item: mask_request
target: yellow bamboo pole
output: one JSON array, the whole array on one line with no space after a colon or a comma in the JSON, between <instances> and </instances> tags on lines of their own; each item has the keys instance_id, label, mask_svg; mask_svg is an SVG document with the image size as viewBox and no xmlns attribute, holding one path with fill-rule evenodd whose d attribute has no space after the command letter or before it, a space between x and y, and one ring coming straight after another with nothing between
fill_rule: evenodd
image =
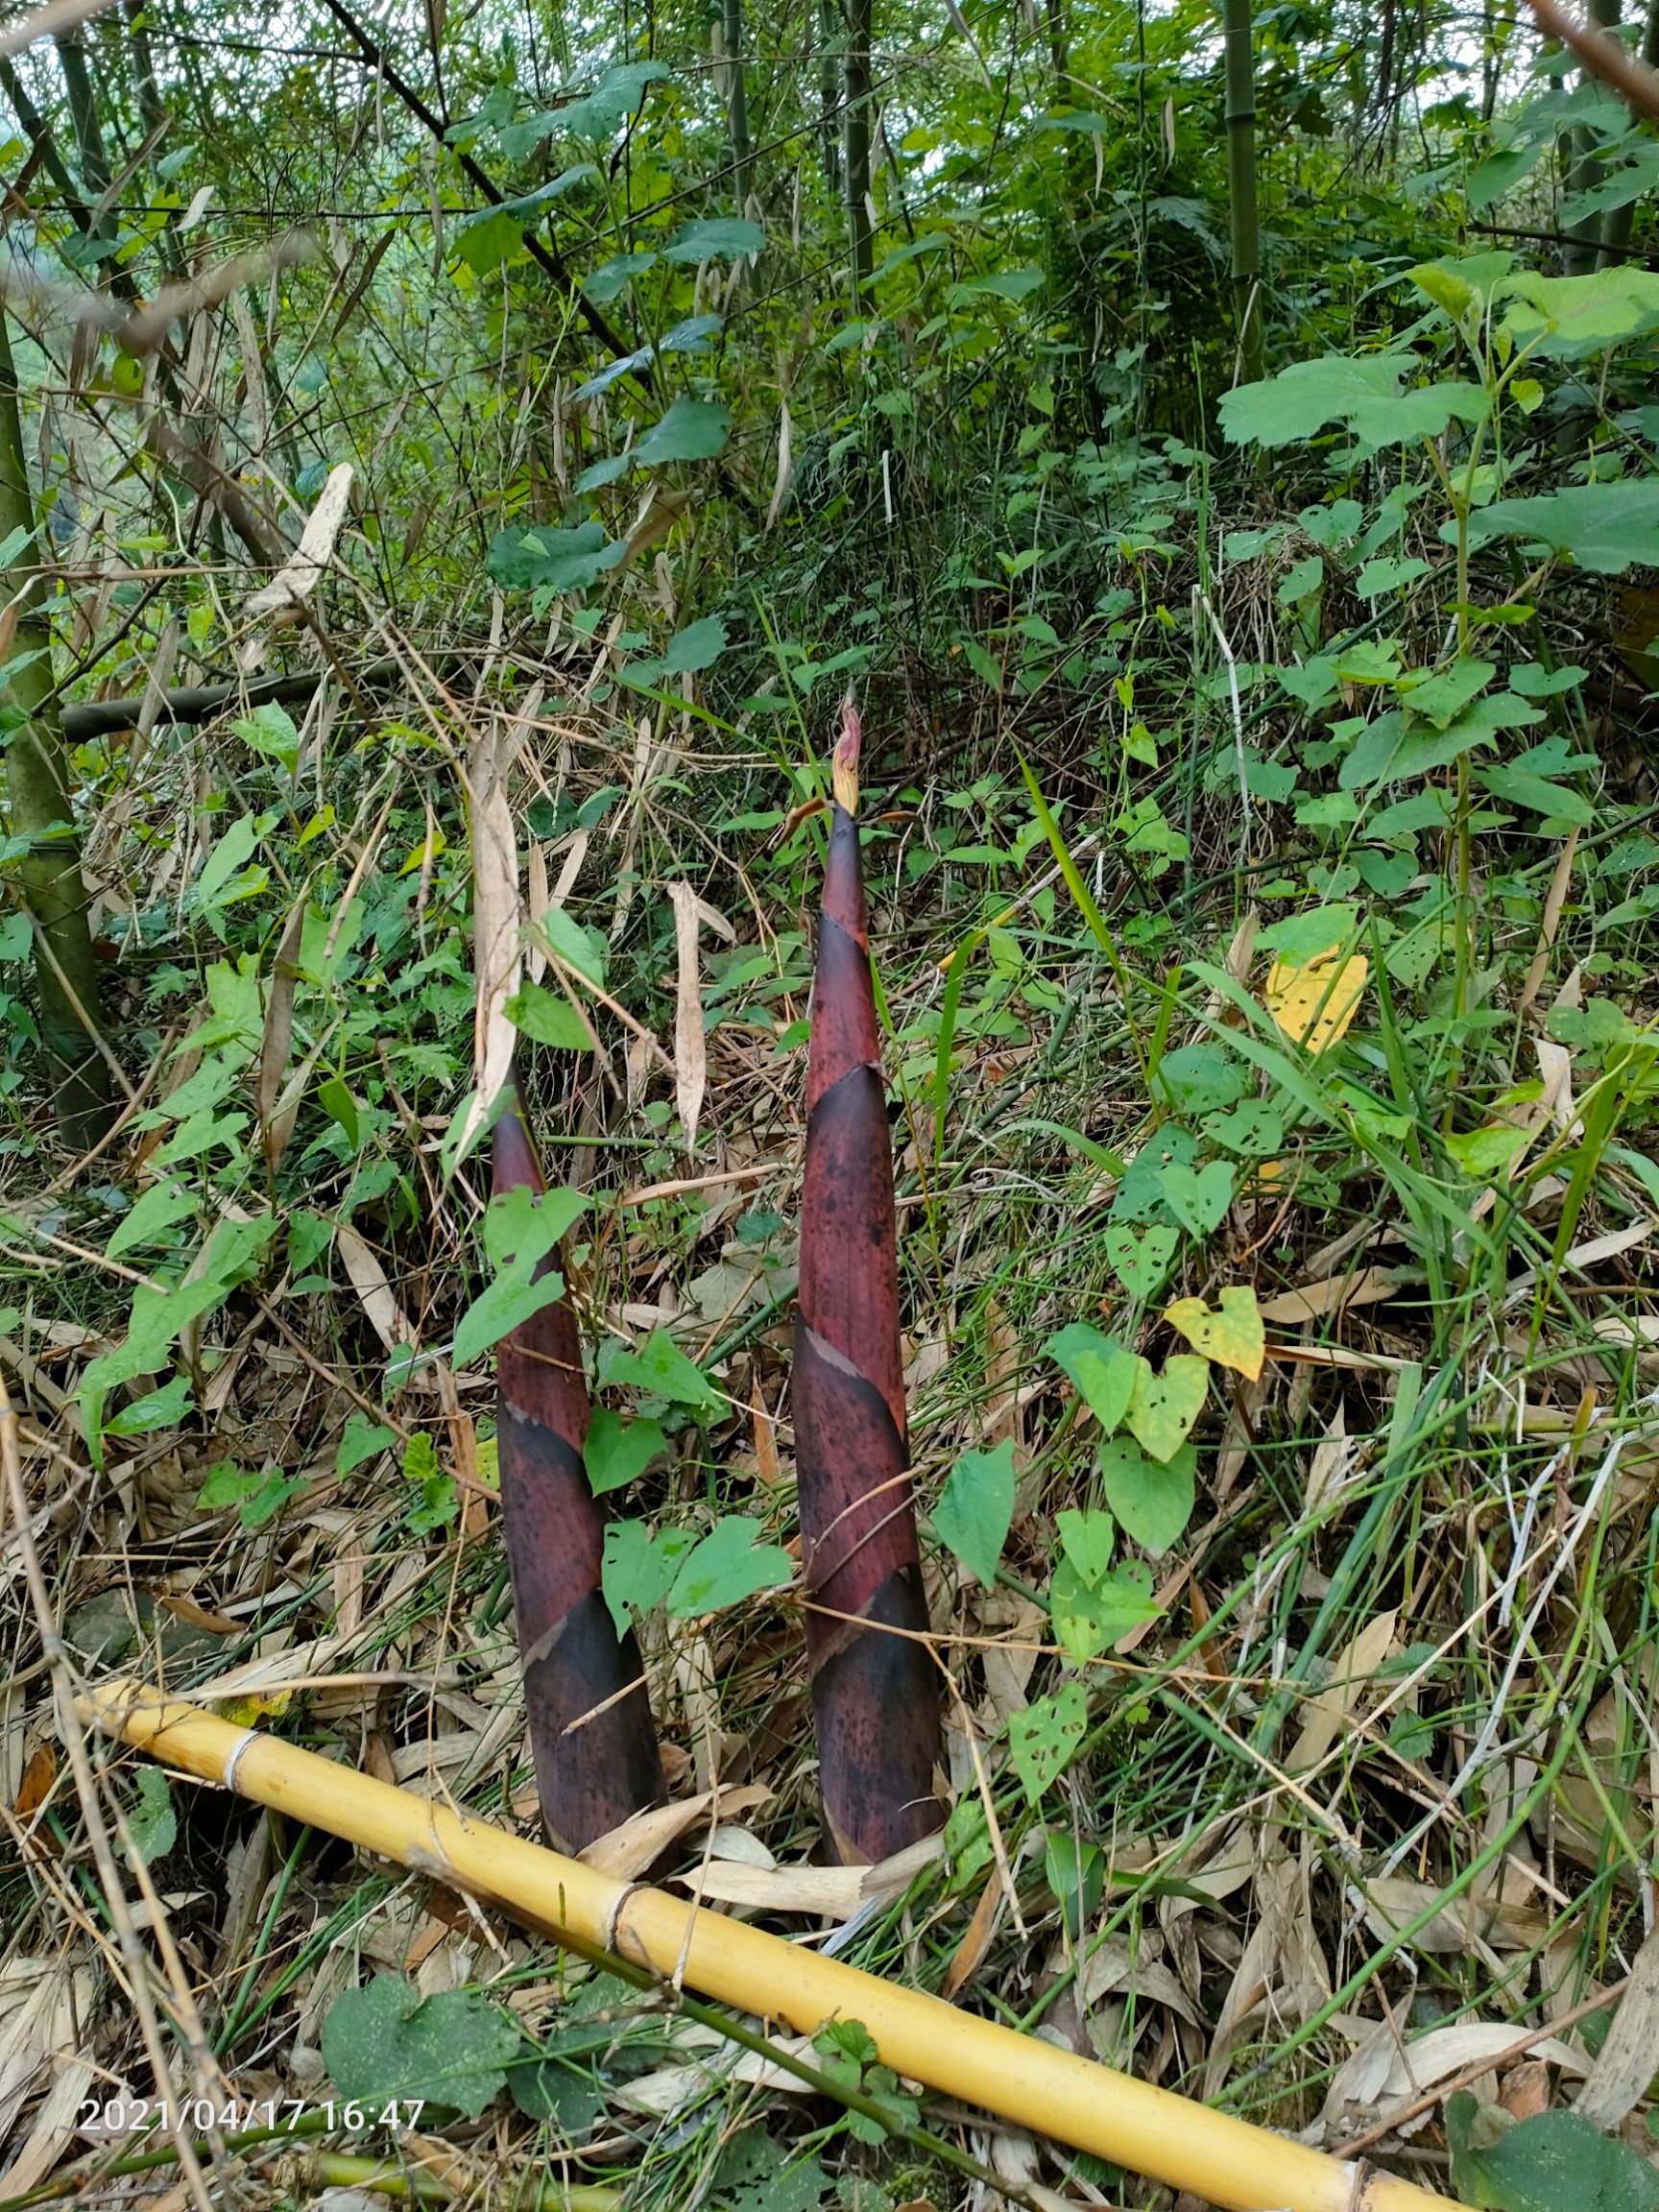
<instances>
[{"instance_id":1,"label":"yellow bamboo pole","mask_svg":"<svg viewBox=\"0 0 1659 2212\"><path fill-rule=\"evenodd\" d=\"M1341 2160L1074 2055L652 1887L626 1883L470 1817L138 1685L111 1683L81 1699L83 1717L179 1770L217 1784L499 1909L548 1934L604 1949L723 2003L810 2034L831 2017L860 2020L887 2065L903 2077L1234 2212L1448 2212L1447 2200L1358 2162Z\"/></svg>"}]
</instances>

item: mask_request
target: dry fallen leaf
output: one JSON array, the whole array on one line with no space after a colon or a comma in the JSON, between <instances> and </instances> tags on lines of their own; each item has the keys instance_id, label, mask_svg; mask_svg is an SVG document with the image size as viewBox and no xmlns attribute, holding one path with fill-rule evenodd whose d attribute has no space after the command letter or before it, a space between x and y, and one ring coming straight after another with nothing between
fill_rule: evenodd
<instances>
[{"instance_id":1,"label":"dry fallen leaf","mask_svg":"<svg viewBox=\"0 0 1659 2212\"><path fill-rule=\"evenodd\" d=\"M897 1893L943 1852L942 1839L931 1837L874 1865L835 1865L785 1864L769 1868L716 1859L677 1878L701 1897L750 1908L781 1912L805 1912L837 1920L849 1920L864 1902Z\"/></svg>"},{"instance_id":2,"label":"dry fallen leaf","mask_svg":"<svg viewBox=\"0 0 1659 2212\"><path fill-rule=\"evenodd\" d=\"M698 943L701 903L689 884L681 878L668 887L675 917L677 954L677 980L674 1058L678 1105L687 1156L694 1154L697 1127L707 1083L707 1053L701 999Z\"/></svg>"},{"instance_id":3,"label":"dry fallen leaf","mask_svg":"<svg viewBox=\"0 0 1659 2212\"><path fill-rule=\"evenodd\" d=\"M335 1230L335 1246L372 1326L388 1351L414 1341L415 1332L393 1292L379 1262L372 1248L349 1224L342 1223Z\"/></svg>"},{"instance_id":4,"label":"dry fallen leaf","mask_svg":"<svg viewBox=\"0 0 1659 2212\"><path fill-rule=\"evenodd\" d=\"M301 604L310 595L331 561L339 534L349 510L354 471L350 463L341 463L333 469L304 526L299 546L285 566L247 601L246 612L252 616L288 612L296 615ZM257 368L250 369L250 385L258 380Z\"/></svg>"},{"instance_id":5,"label":"dry fallen leaf","mask_svg":"<svg viewBox=\"0 0 1659 2212\"><path fill-rule=\"evenodd\" d=\"M514 829L501 764L509 749L503 744L497 756L483 742L475 749L472 765L473 958L476 985L473 1094L454 1154L462 1159L487 1118L510 1073L517 1035L505 1008L519 987L521 965L519 943L521 922ZM527 716L539 708L539 693L527 702Z\"/></svg>"},{"instance_id":6,"label":"dry fallen leaf","mask_svg":"<svg viewBox=\"0 0 1659 2212\"><path fill-rule=\"evenodd\" d=\"M1319 1764L1347 1728L1366 1688L1373 1682L1393 1646L1398 1616L1397 1610L1388 1610L1368 1623L1334 1659L1325 1687L1311 1702L1286 1762L1287 1772L1304 1772Z\"/></svg>"},{"instance_id":7,"label":"dry fallen leaf","mask_svg":"<svg viewBox=\"0 0 1659 2212\"><path fill-rule=\"evenodd\" d=\"M1382 1268L1367 1268L1352 1273L1337 1274L1277 1295L1260 1306L1262 1320L1276 1325L1292 1325L1319 1320L1352 1306L1375 1303L1393 1297L1401 1286L1390 1270Z\"/></svg>"},{"instance_id":8,"label":"dry fallen leaf","mask_svg":"<svg viewBox=\"0 0 1659 2212\"><path fill-rule=\"evenodd\" d=\"M1654 2075L1659 2045L1659 1932L1650 1933L1637 1953L1627 1988L1619 2005L1584 2087L1575 2104L1575 2110L1593 2127L1608 2132L1616 2131L1647 2093Z\"/></svg>"},{"instance_id":9,"label":"dry fallen leaf","mask_svg":"<svg viewBox=\"0 0 1659 2212\"><path fill-rule=\"evenodd\" d=\"M752 1784L703 1791L693 1797L665 1805L646 1808L578 1853L582 1863L616 1879L635 1880L650 1868L676 1840L711 1815L731 1817L753 1810L769 1799L773 1792L763 1785Z\"/></svg>"}]
</instances>

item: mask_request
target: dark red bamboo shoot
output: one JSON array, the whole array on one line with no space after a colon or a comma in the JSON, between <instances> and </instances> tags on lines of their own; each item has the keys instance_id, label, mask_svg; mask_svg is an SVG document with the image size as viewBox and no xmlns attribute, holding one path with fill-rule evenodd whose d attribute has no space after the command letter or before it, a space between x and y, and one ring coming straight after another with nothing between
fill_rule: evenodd
<instances>
[{"instance_id":1,"label":"dark red bamboo shoot","mask_svg":"<svg viewBox=\"0 0 1659 2212\"><path fill-rule=\"evenodd\" d=\"M619 1640L599 1584L606 1515L589 1488L583 1457L589 1409L576 1319L566 1299L545 1306L503 1339L497 1351L497 1449L502 1510L537 1784L545 1830L554 1846L574 1852L662 1796L662 1776L640 1655L633 1632ZM493 1128L493 1192L544 1188L516 1072ZM557 1250L542 1262L544 1270L561 1264Z\"/></svg>"},{"instance_id":2,"label":"dark red bamboo shoot","mask_svg":"<svg viewBox=\"0 0 1659 2212\"><path fill-rule=\"evenodd\" d=\"M932 1780L940 1750L938 1673L924 1639L928 1626L910 1486L900 1336L896 1226L890 1140L870 964L856 809L858 716L849 697L835 757L835 792L812 997L805 1169L792 1394L810 1665L824 1810L830 1843L843 1862L876 1862L935 1831L943 1817Z\"/></svg>"}]
</instances>

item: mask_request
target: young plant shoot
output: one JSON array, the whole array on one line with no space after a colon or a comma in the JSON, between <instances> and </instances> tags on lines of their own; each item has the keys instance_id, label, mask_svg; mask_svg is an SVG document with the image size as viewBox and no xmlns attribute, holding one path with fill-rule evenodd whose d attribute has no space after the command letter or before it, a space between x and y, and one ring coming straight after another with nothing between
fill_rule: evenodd
<instances>
[{"instance_id":1,"label":"young plant shoot","mask_svg":"<svg viewBox=\"0 0 1659 2212\"><path fill-rule=\"evenodd\" d=\"M833 761L833 806L812 998L805 1189L792 1390L810 1666L825 1818L831 1847L844 1862L877 1862L936 1830L942 1815L932 1778L940 1748L937 1670L926 1641L927 1620L910 1486L900 1336L896 1223L889 1132L870 964L857 822L860 717L849 694Z\"/></svg>"},{"instance_id":2,"label":"young plant shoot","mask_svg":"<svg viewBox=\"0 0 1659 2212\"><path fill-rule=\"evenodd\" d=\"M539 1797L548 1838L558 1846L576 1851L662 1796L662 1776L639 1651L632 1631L620 1640L599 1585L606 1515L589 1489L582 1456L590 1414L576 1319L566 1297L543 1306L503 1338L497 1353L497 1446L502 1510ZM493 1193L544 1190L516 1071L493 1130ZM542 1260L539 1273L559 1265L557 1247Z\"/></svg>"}]
</instances>

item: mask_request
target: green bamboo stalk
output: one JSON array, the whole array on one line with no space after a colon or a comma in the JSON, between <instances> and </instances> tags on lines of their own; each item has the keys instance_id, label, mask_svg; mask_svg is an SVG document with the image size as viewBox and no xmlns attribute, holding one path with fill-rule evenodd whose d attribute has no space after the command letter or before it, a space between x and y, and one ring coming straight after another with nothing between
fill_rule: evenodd
<instances>
[{"instance_id":1,"label":"green bamboo stalk","mask_svg":"<svg viewBox=\"0 0 1659 2212\"><path fill-rule=\"evenodd\" d=\"M1252 0L1222 0L1225 64L1225 114L1233 282L1238 338L1238 380L1244 383L1259 381L1264 373L1264 337L1261 297L1260 222L1257 173Z\"/></svg>"},{"instance_id":2,"label":"green bamboo stalk","mask_svg":"<svg viewBox=\"0 0 1659 2212\"><path fill-rule=\"evenodd\" d=\"M108 1128L112 1112L108 1071L102 1052L100 994L70 792L70 777L55 698L51 658L52 636L34 543L36 517L28 476L9 322L0 311L0 540L10 541L24 533L27 541L0 575L6 606L16 611L5 673L3 704L13 723L4 753L11 834L30 841L14 878L34 928L35 974L41 1037L60 1132L71 1144L87 1146Z\"/></svg>"},{"instance_id":3,"label":"green bamboo stalk","mask_svg":"<svg viewBox=\"0 0 1659 2212\"><path fill-rule=\"evenodd\" d=\"M873 273L873 232L870 219L872 72L871 56L874 0L844 0L847 44L844 61L845 118L844 122L846 204L849 217L852 273L855 311L861 312Z\"/></svg>"}]
</instances>

